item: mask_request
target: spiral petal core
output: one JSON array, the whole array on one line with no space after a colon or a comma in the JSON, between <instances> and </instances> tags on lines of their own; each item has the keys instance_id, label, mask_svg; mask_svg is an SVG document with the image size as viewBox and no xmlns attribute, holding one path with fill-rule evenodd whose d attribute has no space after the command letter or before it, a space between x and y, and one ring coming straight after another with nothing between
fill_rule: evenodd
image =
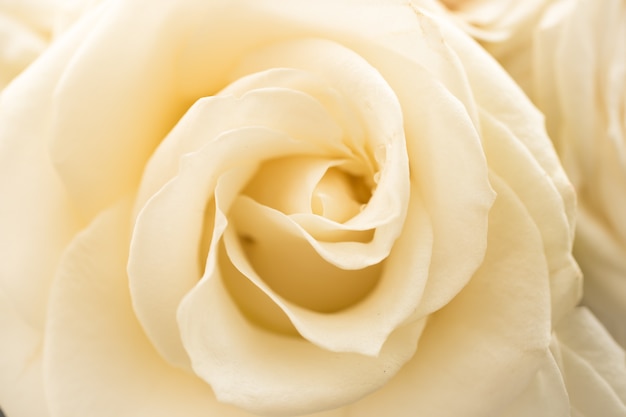
<instances>
[{"instance_id":1,"label":"spiral petal core","mask_svg":"<svg viewBox=\"0 0 626 417\"><path fill-rule=\"evenodd\" d=\"M154 345L171 364L192 370L210 384L220 399L260 412L298 413L316 407L329 408L347 400L345 391L339 400L333 392L340 383L352 401L381 386L413 355L425 319L406 320L419 299L412 291L402 291L408 280L389 272L385 266L393 246L403 230L410 201L410 178L402 114L397 98L380 74L360 56L337 44L323 40L305 39L274 45L254 53L233 73L235 80L215 96L201 99L191 108L158 149L147 168L139 195L129 263L131 292L136 313ZM307 404L289 401L303 391L310 391ZM431 240L431 230L421 221L424 242ZM398 288L393 291L380 291L392 285Z\"/></svg>"}]
</instances>

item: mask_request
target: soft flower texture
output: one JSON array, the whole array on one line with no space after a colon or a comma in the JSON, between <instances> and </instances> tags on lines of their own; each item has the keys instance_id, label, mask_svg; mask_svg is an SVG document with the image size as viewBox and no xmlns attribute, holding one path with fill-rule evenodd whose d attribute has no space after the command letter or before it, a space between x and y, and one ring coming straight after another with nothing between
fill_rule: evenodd
<instances>
[{"instance_id":1,"label":"soft flower texture","mask_svg":"<svg viewBox=\"0 0 626 417\"><path fill-rule=\"evenodd\" d=\"M45 14L35 5L31 3L22 4L15 2L1 2L0 7L0 90L34 60L48 45L50 36L49 22L44 18Z\"/></svg>"},{"instance_id":2,"label":"soft flower texture","mask_svg":"<svg viewBox=\"0 0 626 417\"><path fill-rule=\"evenodd\" d=\"M559 322L553 335L550 346L550 354L535 376L534 380L506 412L499 415L504 417L569 416L574 417L591 416L621 417L626 415L626 372L624 372L625 354L623 350L590 312L584 307L578 307ZM560 377L564 379L561 384L553 382Z\"/></svg>"},{"instance_id":3,"label":"soft flower texture","mask_svg":"<svg viewBox=\"0 0 626 417\"><path fill-rule=\"evenodd\" d=\"M622 0L542 0L528 3L529 11L533 6L535 11L517 15L521 24L507 25L509 36L498 39L488 29L473 27L474 22L456 10L448 9L469 33L476 37L499 61L516 80L545 115L548 132L577 191L579 203L576 240L574 253L585 275L584 302L599 316L622 346L626 346L626 2ZM464 5L476 4L475 12L481 16L487 10L509 2L500 0L481 2L466 1Z\"/></svg>"},{"instance_id":4,"label":"soft flower texture","mask_svg":"<svg viewBox=\"0 0 626 417\"><path fill-rule=\"evenodd\" d=\"M127 1L107 1L82 18L0 94L0 334L0 404L9 417L54 416L229 416L314 414L320 416L540 416L595 415L624 415L624 355L586 309L573 309L580 297L580 273L572 258L574 195L543 128L543 118L502 69L463 32L403 1Z\"/></svg>"},{"instance_id":5,"label":"soft flower texture","mask_svg":"<svg viewBox=\"0 0 626 417\"><path fill-rule=\"evenodd\" d=\"M412 2L449 18L478 41L489 53L502 63L513 78L526 90L526 76L530 70L532 61L531 53L532 33L545 10L556 0L413 0Z\"/></svg>"},{"instance_id":6,"label":"soft flower texture","mask_svg":"<svg viewBox=\"0 0 626 417\"><path fill-rule=\"evenodd\" d=\"M83 13L95 4L95 0L0 0L0 91L14 78L19 74L47 48L51 41L59 36Z\"/></svg>"},{"instance_id":7,"label":"soft flower texture","mask_svg":"<svg viewBox=\"0 0 626 417\"><path fill-rule=\"evenodd\" d=\"M584 303L596 313L622 345L626 347L626 0L600 0L588 1L576 0L556 3L544 17L534 36L533 51L534 62L529 84L531 97L545 114L548 130L565 167L578 193L579 205L574 253L584 273L585 279Z\"/></svg>"}]
</instances>

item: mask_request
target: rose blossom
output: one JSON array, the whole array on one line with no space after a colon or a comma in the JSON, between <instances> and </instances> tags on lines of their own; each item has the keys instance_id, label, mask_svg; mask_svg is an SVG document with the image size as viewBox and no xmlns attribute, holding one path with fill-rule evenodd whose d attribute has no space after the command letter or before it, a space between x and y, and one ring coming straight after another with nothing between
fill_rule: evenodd
<instances>
[{"instance_id":1,"label":"rose blossom","mask_svg":"<svg viewBox=\"0 0 626 417\"><path fill-rule=\"evenodd\" d=\"M580 1L559 1L546 14L535 32L533 47L533 71L529 77L532 83L530 95L545 114L549 133L578 194L579 205L574 253L584 273L585 279L584 303L593 310L622 345L626 347L626 2L618 0Z\"/></svg>"},{"instance_id":2,"label":"rose blossom","mask_svg":"<svg viewBox=\"0 0 626 417\"><path fill-rule=\"evenodd\" d=\"M626 347L626 190L626 48L626 3L622 0L541 0L521 30L511 28L511 33L516 33L517 45L508 40L495 42L478 32L472 32L511 74L545 115L548 130L566 170L575 185L579 198L577 235L574 252L585 274L585 296L583 301L598 315L621 344ZM496 4L504 5L507 1L493 0L482 3L478 8ZM465 28L472 27L471 21L465 21Z\"/></svg>"},{"instance_id":3,"label":"rose blossom","mask_svg":"<svg viewBox=\"0 0 626 417\"><path fill-rule=\"evenodd\" d=\"M462 32L404 2L186 1L172 2L108 1L82 19L0 96L0 254L0 329L6 340L0 349L0 404L9 416L228 416L271 415L440 416L535 415L538 410L569 410L579 398L586 407L620 407L597 394L612 389L623 401L620 368L607 378L605 369L624 362L622 350L601 339L605 333L586 310L573 310L580 297L580 274L571 254L574 195L542 127L542 117L498 66ZM596 371L598 379L576 378L579 369Z\"/></svg>"}]
</instances>

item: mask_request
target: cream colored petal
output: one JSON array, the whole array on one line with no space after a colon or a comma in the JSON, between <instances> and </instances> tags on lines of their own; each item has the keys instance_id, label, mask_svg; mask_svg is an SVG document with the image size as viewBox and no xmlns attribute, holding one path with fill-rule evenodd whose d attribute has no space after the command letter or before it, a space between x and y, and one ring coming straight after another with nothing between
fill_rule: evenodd
<instances>
[{"instance_id":1,"label":"cream colored petal","mask_svg":"<svg viewBox=\"0 0 626 417\"><path fill-rule=\"evenodd\" d=\"M224 208L216 204L217 212L227 211L230 202L250 178L257 166L266 159L301 152L307 153L311 151L306 143L293 140L283 135L264 128L258 127L228 131L194 153L187 154L182 160L179 174L148 201L137 218L131 244L128 270L134 308L140 321L159 352L172 363L184 367L188 366L187 356L179 338L175 316L179 302L201 277L204 256L201 252L201 243L205 232L215 242L220 237L226 222L225 216L205 218L212 204L213 193L223 172L235 167L246 168L242 178L237 180L237 186L228 187L229 195ZM209 255L213 250L214 242L209 246Z\"/></svg>"},{"instance_id":2,"label":"cream colored petal","mask_svg":"<svg viewBox=\"0 0 626 417\"><path fill-rule=\"evenodd\" d=\"M314 71L282 67L286 65L293 65L289 58L294 52L288 52L287 56L272 64L277 66L272 67L266 63L268 69L242 76L238 73L246 68L240 68L229 75L234 81L218 93L222 96L234 95L238 97L243 97L251 91L267 88L284 88L301 92L313 97L321 104L331 117L341 128L343 132L342 136L327 135L325 139L343 153L357 158L368 165L370 175L375 172L376 168L368 155L364 146L365 140L365 131L360 118L351 102L350 96L341 93L339 89L340 85L333 87L331 80ZM349 147L342 140L349 142L353 146Z\"/></svg>"},{"instance_id":3,"label":"cream colored petal","mask_svg":"<svg viewBox=\"0 0 626 417\"><path fill-rule=\"evenodd\" d=\"M471 40L459 33L457 29L444 22L439 22L447 42L454 50L462 61L476 101L488 113L508 127L513 134L525 145L550 178L563 198L566 214L570 227L573 231L575 200L575 194L570 182L566 176L556 155L551 147L545 146L548 138L544 130L544 117L531 103L522 91L513 83L505 72L499 70L499 66L491 58L476 59L476 54L484 54ZM499 94L493 94L496 89Z\"/></svg>"},{"instance_id":4,"label":"cream colored petal","mask_svg":"<svg viewBox=\"0 0 626 417\"><path fill-rule=\"evenodd\" d=\"M609 417L626 415L626 353L611 337L596 318L585 308L578 308L560 322L555 331L558 342L558 352L560 356L560 365L571 402L572 407L585 416L595 416L600 415Z\"/></svg>"},{"instance_id":5,"label":"cream colored petal","mask_svg":"<svg viewBox=\"0 0 626 417\"><path fill-rule=\"evenodd\" d=\"M292 2L287 5L273 2L229 3L192 1L171 3L159 2L159 6L143 1L126 3L113 1L105 3L106 15L93 29L84 46L76 56L56 91L57 103L54 132L51 145L54 162L72 194L80 201L81 209L89 216L113 199L137 186L142 167L150 154L190 103L200 97L209 95L224 87L227 73L240 57L253 48L280 38L319 33L370 33L381 14L380 4L361 8L365 19L344 19L354 11L354 3L332 5L335 12L331 19L323 5ZM410 17L410 9L404 5L390 4L383 12L393 22ZM139 18L143 29L130 38L125 34L134 32ZM91 104L87 110L83 105L84 101ZM241 26L250 29L241 32ZM117 65L102 65L112 62Z\"/></svg>"},{"instance_id":6,"label":"cream colored petal","mask_svg":"<svg viewBox=\"0 0 626 417\"><path fill-rule=\"evenodd\" d=\"M487 230L487 217L494 195L487 178L487 165L476 130L462 104L437 82L426 76L420 76L407 86L397 89L404 109L408 152L411 163L412 181L422 195L432 223L434 240L429 276L418 314L427 314L446 304L468 281L482 260L485 252Z\"/></svg>"},{"instance_id":7,"label":"cream colored petal","mask_svg":"<svg viewBox=\"0 0 626 417\"><path fill-rule=\"evenodd\" d=\"M378 228L373 234L367 233L357 233L363 230L367 231L398 221L397 216L384 212L384 205L378 209L381 213L380 218L372 219L368 222L363 222L358 228L339 224L331 221L325 221L315 215L306 216L294 215L287 217L274 210L259 208L266 212L262 217L273 218L272 222L282 223L304 238L315 248L316 252L328 262L343 269L355 270L377 264L385 259L389 253L389 241L394 242L387 233L378 233ZM256 222L252 212L250 216L245 211L239 216L243 231L253 226L249 223ZM329 241L324 240L329 236Z\"/></svg>"},{"instance_id":8,"label":"cream colored petal","mask_svg":"<svg viewBox=\"0 0 626 417\"><path fill-rule=\"evenodd\" d=\"M281 416L298 415L341 406L353 401L385 384L413 353L424 322L419 322L399 328L390 336L378 357L370 357L352 353L340 353L323 350L300 338L274 334L249 323L233 303L229 293L224 287L219 269L213 269L205 278L184 300L179 311L179 321L184 343L191 357L195 372L210 384L220 400L260 414Z\"/></svg>"},{"instance_id":9,"label":"cream colored petal","mask_svg":"<svg viewBox=\"0 0 626 417\"><path fill-rule=\"evenodd\" d=\"M326 334L334 328L340 333L326 341L317 340L320 345L326 344L331 350L351 350L346 346L369 346L363 352L379 349L389 332L405 320L414 311L416 300L420 299L427 280L432 246L432 229L416 187L411 194L411 200L403 233L396 242L393 250L384 263L375 287L363 301L346 310L334 313L326 318L322 315L315 319L323 326L317 332L321 330ZM299 256L293 256L291 251L304 233L286 222L286 218L279 213L244 199L235 204L231 210L231 217L248 249L248 257L267 266L260 269L268 282L279 282L285 294L292 294L292 301L309 299L308 304L333 311L337 308L332 306L345 305L346 298L339 288L354 296L352 285L340 288L341 283L324 273L322 277L309 276L309 264L300 262ZM275 311L267 307L266 297L260 293L249 290L244 308L257 320L269 326L289 332L284 323L287 317L275 318ZM302 330L308 325L301 319L307 315L309 324L316 315L288 305L290 312L300 330L311 337L310 331ZM350 235L341 237L345 245L350 245ZM276 231L291 230L286 237ZM358 280L360 271L353 271L352 276ZM309 244L316 245L316 241L307 237ZM271 252L261 250L268 241L267 247ZM284 276L286 281L276 280ZM333 270L332 264L325 267ZM294 291L285 289L285 284ZM299 272L304 267L307 272ZM280 303L285 307L284 300Z\"/></svg>"},{"instance_id":10,"label":"cream colored petal","mask_svg":"<svg viewBox=\"0 0 626 417\"><path fill-rule=\"evenodd\" d=\"M0 404L5 415L14 416L38 416L45 417L49 415L43 385L42 362L42 353L43 335L41 329L30 327L13 309L10 301L5 293L0 292L0 332L3 336L0 351Z\"/></svg>"},{"instance_id":11,"label":"cream colored petal","mask_svg":"<svg viewBox=\"0 0 626 417\"><path fill-rule=\"evenodd\" d=\"M314 192L328 170L340 162L325 158L314 158L303 156L291 156L284 158L269 161L262 165L248 184L243 192L260 203L286 214L301 213L313 213L313 201L315 196Z\"/></svg>"},{"instance_id":12,"label":"cream colored petal","mask_svg":"<svg viewBox=\"0 0 626 417\"><path fill-rule=\"evenodd\" d=\"M432 266L426 295L418 313L423 315L435 310L450 300L467 282L483 258L486 241L487 214L494 196L487 179L487 167L480 140L477 114L462 65L457 56L443 42L426 42L422 45L423 34L417 35L424 30L435 39L440 39L442 35L438 28L439 24L422 15L414 13L412 29L405 32L394 32L393 40L406 47L401 54L395 51L390 39L383 37L391 49L381 47L375 43L359 44L356 48L382 75L397 95L402 106L412 182L422 194L433 225L434 236L440 236L434 242ZM427 69L421 62L432 56L438 57ZM485 54L475 45L465 46L479 54ZM504 88L510 88L510 81L506 79ZM454 90L456 97L449 92Z\"/></svg>"},{"instance_id":13,"label":"cream colored petal","mask_svg":"<svg viewBox=\"0 0 626 417\"><path fill-rule=\"evenodd\" d=\"M68 1L46 0L22 0L18 1L6 1L0 2L0 90L37 58L53 42L77 20L96 5L101 0L76 0Z\"/></svg>"},{"instance_id":14,"label":"cream colored petal","mask_svg":"<svg viewBox=\"0 0 626 417\"><path fill-rule=\"evenodd\" d=\"M49 309L49 322L44 350L44 367L47 396L53 415L72 416L170 416L174 415L197 416L217 415L221 416L248 417L247 413L217 403L209 387L194 376L170 367L154 350L135 318L128 291L128 283L125 270L130 233L130 204L126 201L106 210L84 231L79 234L69 247L63 258L51 294Z\"/></svg>"},{"instance_id":15,"label":"cream colored petal","mask_svg":"<svg viewBox=\"0 0 626 417\"><path fill-rule=\"evenodd\" d=\"M498 415L504 417L574 417L577 415L572 413L569 396L558 361L552 351L557 345L556 339L553 337L551 345L551 350L547 352L545 357L541 366L522 393L509 404L508 403Z\"/></svg>"},{"instance_id":16,"label":"cream colored petal","mask_svg":"<svg viewBox=\"0 0 626 417\"><path fill-rule=\"evenodd\" d=\"M354 353L342 353L323 350L302 339L273 334L250 324L237 309L223 285L221 275L222 271L217 262L219 248L216 239L221 233L221 228L215 230L208 257L205 276L184 299L178 311L178 321L185 346L191 358L194 370L212 385L219 399L254 411L284 415L308 412L344 405L383 385L412 354L423 325L423 321L404 325L391 334L377 357L369 357ZM218 209L216 218L220 225L224 225L222 211L228 210L228 202L223 205L217 200ZM224 187L224 192L232 193L233 187ZM223 195L221 191L216 190L216 197ZM377 310L371 309L369 313L375 314ZM245 367L238 366L243 362L247 363Z\"/></svg>"},{"instance_id":17,"label":"cream colored petal","mask_svg":"<svg viewBox=\"0 0 626 417\"><path fill-rule=\"evenodd\" d=\"M52 23L53 35L55 39L62 35L77 21L87 14L91 12L105 2L102 0L65 0L61 2L54 0L44 0L44 2L48 2L53 4L55 8L55 18Z\"/></svg>"},{"instance_id":18,"label":"cream colored petal","mask_svg":"<svg viewBox=\"0 0 626 417\"><path fill-rule=\"evenodd\" d=\"M46 154L47 147L43 139L49 130L49 96L65 63L92 23L87 19L52 48L51 52L32 65L24 75L3 91L0 101L0 193L3 197L0 206L0 250L2 257L0 264L0 331L4 340L0 345L0 405L9 416L46 416L48 412L44 392L41 365L41 356L48 292L59 258L64 248L80 225Z\"/></svg>"},{"instance_id":19,"label":"cream colored petal","mask_svg":"<svg viewBox=\"0 0 626 417\"><path fill-rule=\"evenodd\" d=\"M169 28L170 19L182 17L169 7L150 7L139 12L135 3L106 2L101 10L102 17L91 29L74 55L55 89L53 129L49 145L52 160L70 194L84 215L89 218L120 196L136 189L144 165L150 154L183 113L190 102L177 95L174 81L176 46L184 34L180 28ZM137 15L141 16L141 30L137 31Z\"/></svg>"},{"instance_id":20,"label":"cream colored petal","mask_svg":"<svg viewBox=\"0 0 626 417\"><path fill-rule=\"evenodd\" d=\"M372 41L354 47L377 68L392 86L398 95L409 85L420 79L433 80L438 83L461 103L475 128L480 131L477 102L474 96L473 88L466 72L466 64L454 48L450 48L449 39L450 35L444 31L442 25L451 23L445 20L440 20L426 14L418 8L411 8L412 20L403 31L391 31L376 42ZM486 53L482 49L473 44L472 47L477 55ZM418 90L419 86L413 86L413 92L422 95L422 91ZM405 81L411 80L410 84Z\"/></svg>"},{"instance_id":21,"label":"cream colored petal","mask_svg":"<svg viewBox=\"0 0 626 417\"><path fill-rule=\"evenodd\" d=\"M428 276L428 267L432 242L432 233L424 208L415 192L404 232L389 258L381 264L357 270L343 271L320 257L295 224L289 222L286 216L244 199L235 202L231 213L232 223L240 236L244 236L242 249L230 234L225 236L226 250L235 266L280 307L303 337L317 345L334 352L356 352L367 355L377 355L390 333L404 322L414 310ZM240 301L250 305L262 300L256 297Z\"/></svg>"},{"instance_id":22,"label":"cream colored petal","mask_svg":"<svg viewBox=\"0 0 626 417\"><path fill-rule=\"evenodd\" d=\"M605 1L604 10L596 5L597 12L600 16L597 25L591 28L597 36L596 44L601 51L597 59L596 78L598 85L598 94L602 97L596 107L596 116L599 122L598 130L595 135L598 160L595 165L597 173L589 187L590 195L580 197L587 198L588 202L599 206L598 214L606 216L610 228L626 243L626 221L624 217L624 207L626 207L626 120L625 116L626 102L626 5L617 1Z\"/></svg>"},{"instance_id":23,"label":"cream colored petal","mask_svg":"<svg viewBox=\"0 0 626 417\"><path fill-rule=\"evenodd\" d=\"M336 352L354 352L366 355L375 356L394 327L380 329L380 320L368 321L368 314L356 315L352 308L370 292L378 280L381 268L377 265L353 271L345 271L330 264L318 255L308 242L285 225L263 215L256 210L250 210L256 221L264 225L267 233L263 236L262 230L239 229L238 233L245 233L245 239L242 243L233 229L227 230L224 236L224 246L230 262L251 283L261 290L262 298L268 297L282 310L303 338L323 349ZM238 304L243 309L253 310L258 298L241 298L236 291L232 296L239 298ZM251 321L255 321L257 315L266 313L262 310L253 316L247 315ZM225 281L234 279L222 272ZM239 224L234 218L233 224Z\"/></svg>"},{"instance_id":24,"label":"cream colored petal","mask_svg":"<svg viewBox=\"0 0 626 417\"><path fill-rule=\"evenodd\" d=\"M531 86L525 91L546 116L546 129L558 153L563 161L564 142L558 133L561 125L561 116L559 110L561 98L557 91L558 85L557 79L558 75L554 70L554 64L558 61L555 52L558 48L559 36L561 31L560 24L563 14L567 14L570 7L574 4L575 0L562 0L553 3L546 11L537 25L537 30L533 33L532 68ZM569 172L570 178L576 184L576 179L572 178Z\"/></svg>"},{"instance_id":25,"label":"cream colored petal","mask_svg":"<svg viewBox=\"0 0 626 417\"><path fill-rule=\"evenodd\" d=\"M343 142L357 155L365 152L363 166L378 165L379 171L374 178L376 185L371 198L360 213L345 222L346 226L359 230L376 227L374 240L376 244L362 249L369 252L364 256L380 261L387 255L399 233L406 213L406 203L409 185L409 178L404 135L402 127L402 115L395 93L375 68L354 52L339 44L321 39L305 39L279 43L259 50L242 61L234 73L243 75L278 67L288 67L308 71L323 78L342 94L355 110L363 126L365 134L363 142L358 141L361 137L344 137ZM363 257L351 255L339 245L320 243L325 250L325 257L333 257L331 262L346 268L353 269L362 266Z\"/></svg>"},{"instance_id":26,"label":"cream colored petal","mask_svg":"<svg viewBox=\"0 0 626 417\"><path fill-rule=\"evenodd\" d=\"M215 91L217 80L222 79L225 69L233 68L243 52L288 39L319 37L338 41L351 48L365 39L365 44L395 37L396 33L416 32L414 10L404 1L393 0L382 2L376 1L366 2L350 0L345 1L323 0L312 3L300 0L287 2L272 0L263 2L241 1L235 4L230 3L194 1L187 4L197 7L186 21L197 24L195 35L185 46L181 55L181 78L184 91ZM229 42L207 42L215 38L228 39ZM238 30L246 26L246 31Z\"/></svg>"},{"instance_id":27,"label":"cream colored petal","mask_svg":"<svg viewBox=\"0 0 626 417\"><path fill-rule=\"evenodd\" d=\"M420 110L407 116L407 138L413 173L412 178L422 194L433 225L434 244L428 279L419 310L419 314L427 314L445 305L468 282L484 257L487 233L487 217L495 195L488 181L486 163L479 139L464 110L456 100L434 83L425 95L430 98L428 107L415 103L405 103L409 109L415 108Z\"/></svg>"},{"instance_id":28,"label":"cream colored petal","mask_svg":"<svg viewBox=\"0 0 626 417\"><path fill-rule=\"evenodd\" d=\"M341 248L339 244L320 243L327 256L334 256L332 261L348 268L358 268L366 257L374 264L386 256L400 230L405 211L408 178L400 114L394 94L385 84L376 71L360 58L345 48L331 42L319 40L308 40L280 44L252 56L250 61L256 71L275 64L274 59L285 60L287 64L299 66L330 79L344 95L354 101L369 135L368 143L349 143L359 137L345 137L346 146L356 149L365 148L367 153L381 168L376 189L370 201L361 213L346 222L347 226L360 230L377 227L375 245L362 248L369 252L362 257L355 257L352 248ZM242 124L269 124L330 151L337 148L336 132L324 131L324 126L334 127L332 124L320 123L312 116L317 109L306 99L307 95L280 88L263 88L248 92L242 98L242 117L228 111L228 107L219 110L220 114L228 115ZM161 170L151 167L167 166L171 172L175 165L171 161L176 152L176 145L164 145L165 157L158 162L154 159L145 178L151 182L151 172ZM325 52L325 59L312 59L311 48ZM234 99L208 99L206 105L210 106L216 101L229 103ZM186 132L187 127L181 127L176 135ZM307 110L295 106L299 103L306 105ZM372 165L370 161L362 161L367 168ZM140 201L148 194L142 190ZM223 129L221 124L217 123L217 129ZM154 189L155 185L148 185L148 189ZM290 100L281 100L283 96Z\"/></svg>"},{"instance_id":29,"label":"cream colored petal","mask_svg":"<svg viewBox=\"0 0 626 417\"><path fill-rule=\"evenodd\" d=\"M335 167L331 167L325 174L314 190L312 201L313 212L325 218L338 222L345 222L358 215L364 207L369 195L362 199L358 198L357 186L355 184L354 177L350 177L343 171Z\"/></svg>"},{"instance_id":30,"label":"cream colored petal","mask_svg":"<svg viewBox=\"0 0 626 417\"><path fill-rule=\"evenodd\" d=\"M576 1L567 15L560 18L558 38L555 48L550 54L554 57L552 62L548 61L547 66L553 66L561 120L554 135L559 142L567 141L567 145L570 149L564 156L564 164L575 185L579 187L580 181L594 181L594 166L601 148L595 145L601 142L601 136L597 136L599 124L595 98L600 94L598 79L596 74L600 52L591 22L602 16L592 12L593 8L587 9L587 13L578 12L580 3ZM575 90L577 97L586 98L583 100L572 100L572 94ZM548 118L552 117L552 113L546 113ZM577 65L570 65L573 59ZM575 57L585 57L580 60Z\"/></svg>"},{"instance_id":31,"label":"cream colored petal","mask_svg":"<svg viewBox=\"0 0 626 417\"><path fill-rule=\"evenodd\" d=\"M527 388L501 415L508 417L517 416L538 416L543 417L564 416L622 416L626 411L625 401L626 395L626 370L625 353L611 338L592 314L583 306L569 312L561 321L553 334L550 349L544 363Z\"/></svg>"},{"instance_id":32,"label":"cream colored petal","mask_svg":"<svg viewBox=\"0 0 626 417\"><path fill-rule=\"evenodd\" d=\"M547 267L538 230L522 204L501 179L491 174L491 181L498 195L489 215L489 241L484 263L464 289L446 306L430 318L422 336L415 356L385 387L350 407L350 412L361 417L387 415L400 417L420 415L437 416L478 416L493 415L522 392L532 378L545 356L550 336L550 299Z\"/></svg>"},{"instance_id":33,"label":"cream colored petal","mask_svg":"<svg viewBox=\"0 0 626 417\"><path fill-rule=\"evenodd\" d=\"M299 91L276 87L253 90L239 98L231 96L221 96L202 98L195 103L161 144L146 167L137 199L136 207L137 211L168 181L175 176L179 168L180 156L195 151L225 132L244 127L257 127L264 126L268 129L281 132L303 142L318 146L320 150L324 149L329 154L339 156L341 150L336 147L342 136L342 130L329 115L325 108L314 97Z\"/></svg>"},{"instance_id":34,"label":"cream colored petal","mask_svg":"<svg viewBox=\"0 0 626 417\"><path fill-rule=\"evenodd\" d=\"M300 153L306 149L310 152L311 147L307 147L303 144L310 143L314 143L321 148L325 147L327 139L326 133L323 129L327 124L318 122L314 119L310 118L311 114L316 115L315 111L321 111L314 107L310 107L316 103L310 101L305 94L290 91L285 89L269 89L267 88L250 92L243 96L241 100L237 101L242 110L240 116L231 116L239 121L238 125L256 125L260 123L264 124L275 125L284 129L292 135L306 140L301 142L302 146L291 148ZM166 356L175 363L184 364L184 354L180 347L176 348L172 347L172 344L176 345L176 338L171 337L172 330L175 327L172 321L168 321L172 324L168 326L162 324L169 322L166 320L152 320L147 317L159 317L163 318L163 314L167 315L167 309L163 309L163 300L159 297L156 298L156 305L152 302L142 302L137 300L143 297L152 298L154 293L160 293L155 287L148 283L152 281L146 278L152 274L135 273L134 269L134 265L139 265L138 267L145 270L145 264L142 262L133 262L134 259L142 260L143 256L131 256L131 282L136 283L134 277L138 274L146 277L145 283L149 285L143 290L133 286L133 292L139 316L147 327L149 333L154 341L155 338L161 340L157 344L161 352L170 351ZM176 131L171 137L177 138L179 134L183 136L181 140L188 143L195 141L197 143L208 133L200 128L193 127L207 118L206 111L208 109L209 118L208 121L218 121L221 114L232 115L228 110L228 103L233 103L232 99L218 101L227 105L220 107L211 106L216 100L212 100L208 102L208 107L200 104L196 106L196 110L189 112L189 117L184 120L191 120L180 124ZM380 189L383 191L376 194L372 200L381 200L380 195L384 193L382 202L385 202L384 196L389 194L389 190L397 191L393 186L393 181L399 174L387 175L386 173L390 171L394 174L403 165L389 164L393 167L385 171L380 180ZM176 300L185 292L198 274L188 273L190 274L182 273L183 276L187 276L188 280L179 280L175 286L182 289L179 291L173 291L163 292L164 296L173 301L169 304L172 308L177 304ZM219 154L222 158L221 163L238 165L248 163L245 161L251 161L257 163L262 160L249 159L252 155L245 159L237 152L229 157L218 152L225 152L212 149L214 153ZM196 245L198 240L191 237L187 244L179 246L180 251L175 252L188 253L187 258L197 256L195 251L189 249L186 245ZM226 144L231 148L228 152L232 153L241 147L257 146L257 144L248 144L244 141ZM160 253L162 250L154 250L154 239L150 238L145 240L146 244L141 246L149 253ZM213 186L209 184L199 185L197 180L189 182L190 187L197 186L199 190L211 190ZM393 157L390 162L396 162L398 158L398 151L401 158L402 147L394 146L393 152L389 152ZM152 304L160 307L153 314L143 311L144 304ZM163 268L162 265L157 268L154 274L163 275L173 274L167 272L168 268ZM176 228L176 230L181 231L181 236L192 236L189 228ZM211 161L205 161L206 166L210 167L214 173L218 174L222 168L217 167L211 167ZM371 206L378 207L379 212L383 206L385 212L389 212L389 207L380 202ZM371 218L373 212L375 219L376 211L366 209L363 213L363 217L369 216ZM184 197L181 196L177 199L171 200L175 207L179 207ZM377 251L378 260L385 256L385 251L380 251L377 247L373 247L373 250ZM389 239L389 233L383 235L383 241L388 245L394 241ZM204 194L196 194L200 201L208 201L208 196ZM284 122L282 114L296 115L296 119L288 118ZM190 258L184 264L192 268L198 267L192 263ZM215 130L224 129L222 124L218 122L214 128ZM194 195L193 187L183 193ZM343 250L344 255L339 254L339 258L350 259ZM177 146L165 148L167 152L172 152ZM150 172L146 172L146 180L151 181ZM141 217L138 220L138 227L143 227ZM146 226L144 230L150 231L153 228ZM145 324L145 321L150 321L156 325ZM337 135L331 131L331 148L332 150L332 135ZM387 181L392 181L392 186L387 186ZM210 160L215 160L218 158L213 155ZM209 117L216 112L215 118ZM177 257L173 255L172 259L176 259L181 260ZM379 238L377 241L379 247L381 239ZM295 123L299 121L304 121L307 123ZM172 264L174 265L178 264L178 260ZM299 109L300 104L305 106ZM163 336L154 336L159 333ZM375 227L376 225L370 225L368 227ZM387 130L382 132L387 135ZM200 233L200 229L197 225L199 231L195 234ZM138 233L138 237L144 234ZM323 117L320 121L324 122ZM153 188L150 184L148 187ZM135 245L132 246L134 251ZM240 146L236 144L240 142ZM179 353L171 353L177 351ZM166 282L162 280L159 282ZM384 138L378 140L384 140Z\"/></svg>"},{"instance_id":35,"label":"cream colored petal","mask_svg":"<svg viewBox=\"0 0 626 417\"><path fill-rule=\"evenodd\" d=\"M582 295L582 275L571 253L571 232L562 199L553 183L545 179L545 172L522 142L515 138L507 127L490 115L482 112L483 141L490 168L500 175L519 197L537 225L543 240L543 246L551 275L552 321L556 323L578 303Z\"/></svg>"},{"instance_id":36,"label":"cream colored petal","mask_svg":"<svg viewBox=\"0 0 626 417\"><path fill-rule=\"evenodd\" d=\"M0 91L17 75L21 72L47 47L48 41L46 34L38 33L36 29L10 15L6 11L2 10L0 5Z\"/></svg>"},{"instance_id":37,"label":"cream colored petal","mask_svg":"<svg viewBox=\"0 0 626 417\"><path fill-rule=\"evenodd\" d=\"M58 13L62 11L69 1L45 0L22 0L18 2L14 1L3 1L0 5L0 9L2 14L10 15L24 23L33 30L42 34L49 35L52 30ZM75 2L86 1L88 0L71 0Z\"/></svg>"},{"instance_id":38,"label":"cream colored petal","mask_svg":"<svg viewBox=\"0 0 626 417\"><path fill-rule=\"evenodd\" d=\"M0 284L22 320L35 329L43 330L47 293L60 253L81 224L49 159L45 139L49 133L51 95L57 81L72 53L93 23L91 19L87 19L54 46L19 78L3 91L0 97L0 193L2 200L0 207L0 250L2 257L0 264Z\"/></svg>"}]
</instances>

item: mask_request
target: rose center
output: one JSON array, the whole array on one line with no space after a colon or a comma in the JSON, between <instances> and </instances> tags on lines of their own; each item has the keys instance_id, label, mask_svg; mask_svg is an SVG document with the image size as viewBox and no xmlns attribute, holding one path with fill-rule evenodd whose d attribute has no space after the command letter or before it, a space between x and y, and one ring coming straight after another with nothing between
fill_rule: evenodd
<instances>
[{"instance_id":1,"label":"rose center","mask_svg":"<svg viewBox=\"0 0 626 417\"><path fill-rule=\"evenodd\" d=\"M254 177L246 187L244 193L260 203L288 215L300 213L305 213L318 215L339 223L346 221L358 214L371 197L371 189L364 177L355 172L354 166L346 161L312 157L292 157L275 159L262 164Z\"/></svg>"},{"instance_id":2,"label":"rose center","mask_svg":"<svg viewBox=\"0 0 626 417\"><path fill-rule=\"evenodd\" d=\"M299 307L318 312L331 313L348 308L366 297L378 283L383 263L355 270L342 269L322 257L293 222L292 216L319 216L331 222L343 223L358 215L371 198L371 186L367 176L360 175L359 164L353 161L303 156L294 156L270 160L262 164L246 186L229 213L229 218L237 230L242 257L221 257L221 267L227 287L244 314L252 321L266 328L283 333L293 333L291 326L269 299L267 293L256 284L245 264L279 297ZM333 236L332 242L371 241L373 230L343 231ZM233 244L226 245L233 249Z\"/></svg>"},{"instance_id":3,"label":"rose center","mask_svg":"<svg viewBox=\"0 0 626 417\"><path fill-rule=\"evenodd\" d=\"M359 177L348 173L336 167L332 167L326 172L313 191L311 204L312 212L338 222L345 222L359 213L364 204L368 202L371 196L371 191L365 184L363 177Z\"/></svg>"}]
</instances>

